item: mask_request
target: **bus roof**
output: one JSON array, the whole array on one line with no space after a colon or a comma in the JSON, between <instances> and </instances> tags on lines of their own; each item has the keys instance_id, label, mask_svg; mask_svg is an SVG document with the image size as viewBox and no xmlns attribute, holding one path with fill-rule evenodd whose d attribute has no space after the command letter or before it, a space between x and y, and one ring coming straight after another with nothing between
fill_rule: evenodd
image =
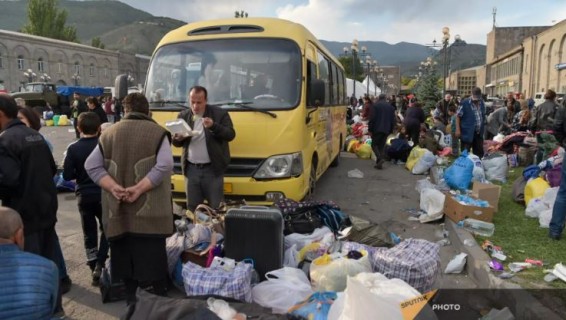
<instances>
[{"instance_id":1,"label":"bus roof","mask_svg":"<svg viewBox=\"0 0 566 320\"><path fill-rule=\"evenodd\" d=\"M327 49L309 30L302 25L291 21L275 18L232 18L228 19L207 20L190 23L171 31L165 35L157 45L156 50L162 46L174 43L207 39L223 39L239 37L240 38L281 38L290 39L297 43L303 52L307 41L311 41L330 58L339 65L341 65L339 61Z\"/></svg>"}]
</instances>

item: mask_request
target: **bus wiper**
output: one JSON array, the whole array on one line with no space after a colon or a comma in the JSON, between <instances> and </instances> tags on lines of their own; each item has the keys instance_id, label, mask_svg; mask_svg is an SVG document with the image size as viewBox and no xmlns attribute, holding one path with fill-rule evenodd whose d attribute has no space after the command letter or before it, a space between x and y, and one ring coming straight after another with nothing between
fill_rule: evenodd
<instances>
[{"instance_id":1,"label":"bus wiper","mask_svg":"<svg viewBox=\"0 0 566 320\"><path fill-rule=\"evenodd\" d=\"M273 118L277 118L277 114L274 113L270 111L250 106L253 102L254 101L241 101L238 100L234 101L223 101L217 102L211 105L217 106L228 105L238 107L249 110L251 110L266 114L272 117Z\"/></svg>"},{"instance_id":2,"label":"bus wiper","mask_svg":"<svg viewBox=\"0 0 566 320\"><path fill-rule=\"evenodd\" d=\"M150 103L155 104L160 104L161 107L163 107L167 104L172 104L186 109L190 108L186 105L186 101L165 100L164 100L160 100L162 101L154 101Z\"/></svg>"}]
</instances>

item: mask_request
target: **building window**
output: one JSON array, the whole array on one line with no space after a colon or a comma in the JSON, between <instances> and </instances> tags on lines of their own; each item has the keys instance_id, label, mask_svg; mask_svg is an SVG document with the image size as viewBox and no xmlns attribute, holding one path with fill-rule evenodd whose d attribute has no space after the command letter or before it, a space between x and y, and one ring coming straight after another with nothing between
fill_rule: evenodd
<instances>
[{"instance_id":1,"label":"building window","mask_svg":"<svg viewBox=\"0 0 566 320\"><path fill-rule=\"evenodd\" d=\"M18 70L24 70L25 66L24 64L24 60L23 56L19 55L17 58L17 64Z\"/></svg>"},{"instance_id":2,"label":"building window","mask_svg":"<svg viewBox=\"0 0 566 320\"><path fill-rule=\"evenodd\" d=\"M44 72L44 62L42 58L39 58L37 63L37 68L39 72Z\"/></svg>"},{"instance_id":3,"label":"building window","mask_svg":"<svg viewBox=\"0 0 566 320\"><path fill-rule=\"evenodd\" d=\"M104 77L107 78L108 78L108 67L105 67L104 70Z\"/></svg>"},{"instance_id":4,"label":"building window","mask_svg":"<svg viewBox=\"0 0 566 320\"><path fill-rule=\"evenodd\" d=\"M62 63L61 59L58 63L58 72L59 74L62 73Z\"/></svg>"},{"instance_id":5,"label":"building window","mask_svg":"<svg viewBox=\"0 0 566 320\"><path fill-rule=\"evenodd\" d=\"M94 64L91 63L89 67L89 75L92 77L94 77L95 72L95 68Z\"/></svg>"},{"instance_id":6,"label":"building window","mask_svg":"<svg viewBox=\"0 0 566 320\"><path fill-rule=\"evenodd\" d=\"M3 58L1 54L0 55L0 69L4 68L3 67Z\"/></svg>"},{"instance_id":7,"label":"building window","mask_svg":"<svg viewBox=\"0 0 566 320\"><path fill-rule=\"evenodd\" d=\"M80 75L81 71L80 73L81 70L79 62L75 62L74 67L74 74L79 75Z\"/></svg>"}]
</instances>

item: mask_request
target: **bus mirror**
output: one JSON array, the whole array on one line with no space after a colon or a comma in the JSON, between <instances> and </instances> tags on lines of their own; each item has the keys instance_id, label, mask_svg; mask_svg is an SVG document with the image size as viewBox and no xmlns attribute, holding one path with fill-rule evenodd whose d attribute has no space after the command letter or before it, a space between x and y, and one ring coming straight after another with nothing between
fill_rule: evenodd
<instances>
[{"instance_id":1,"label":"bus mirror","mask_svg":"<svg viewBox=\"0 0 566 320\"><path fill-rule=\"evenodd\" d=\"M128 81L127 79L128 75L126 74L121 74L116 77L115 82L114 93L115 97L119 100L122 100L128 93Z\"/></svg>"},{"instance_id":2,"label":"bus mirror","mask_svg":"<svg viewBox=\"0 0 566 320\"><path fill-rule=\"evenodd\" d=\"M308 106L311 107L316 107L323 106L325 101L324 102L325 94L325 85L324 81L316 79L312 79L309 87L309 91L307 95L308 99Z\"/></svg>"}]
</instances>

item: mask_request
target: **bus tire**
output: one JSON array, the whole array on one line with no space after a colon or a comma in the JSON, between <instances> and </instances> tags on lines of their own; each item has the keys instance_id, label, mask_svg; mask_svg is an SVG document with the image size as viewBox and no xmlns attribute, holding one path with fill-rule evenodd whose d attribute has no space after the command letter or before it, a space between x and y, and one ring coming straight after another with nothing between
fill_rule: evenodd
<instances>
[{"instance_id":1,"label":"bus tire","mask_svg":"<svg viewBox=\"0 0 566 320\"><path fill-rule=\"evenodd\" d=\"M311 170L309 174L309 184L308 188L306 196L305 194L305 199L310 200L312 200L313 197L316 189L316 165L314 162L311 166Z\"/></svg>"},{"instance_id":2,"label":"bus tire","mask_svg":"<svg viewBox=\"0 0 566 320\"><path fill-rule=\"evenodd\" d=\"M330 165L330 167L338 167L340 163L340 151L333 160Z\"/></svg>"}]
</instances>

